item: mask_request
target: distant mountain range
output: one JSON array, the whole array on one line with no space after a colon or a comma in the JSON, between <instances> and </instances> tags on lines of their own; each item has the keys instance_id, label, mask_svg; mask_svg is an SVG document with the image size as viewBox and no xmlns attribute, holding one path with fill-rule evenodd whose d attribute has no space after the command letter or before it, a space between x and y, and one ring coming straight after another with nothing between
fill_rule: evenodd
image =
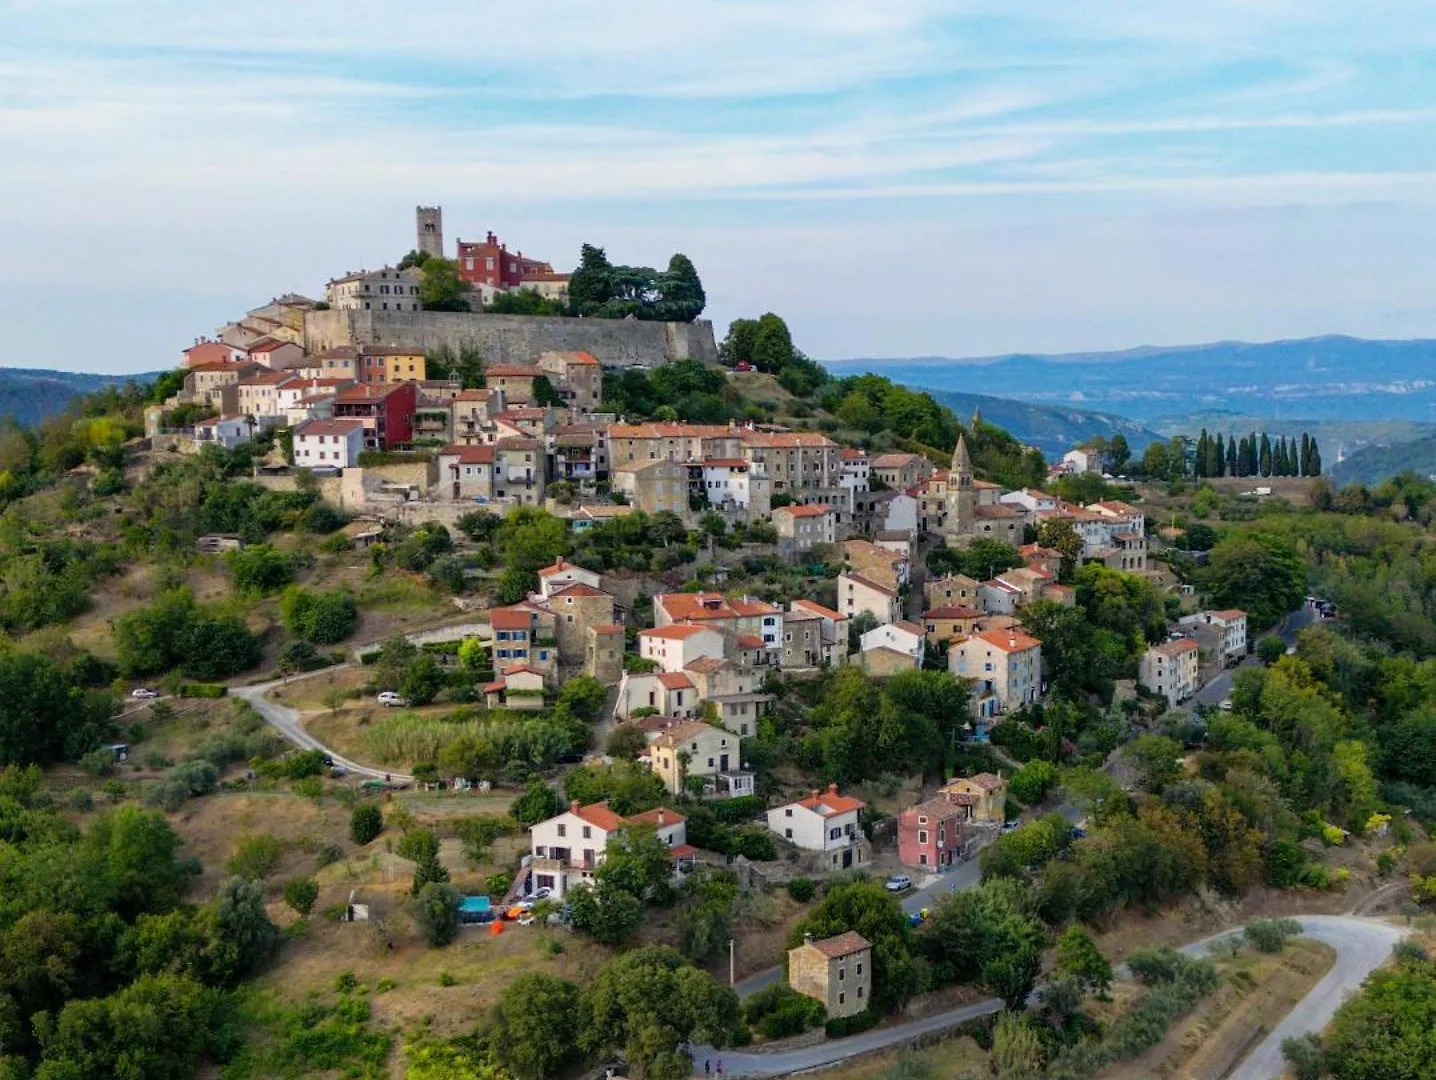
<instances>
[{"instance_id":1,"label":"distant mountain range","mask_svg":"<svg viewBox=\"0 0 1436 1080\"><path fill-rule=\"evenodd\" d=\"M65 409L72 399L108 386L134 381L143 383L153 381L157 373L134 375L102 375L38 369L0 368L0 417L12 416L22 425L29 426Z\"/></svg>"},{"instance_id":2,"label":"distant mountain range","mask_svg":"<svg viewBox=\"0 0 1436 1080\"><path fill-rule=\"evenodd\" d=\"M1017 399L1027 403L1102 410L1148 424L1161 418L1215 409L1270 419L1436 421L1436 340L1380 341L1335 336L1265 343L1221 342L1193 346L1145 347L1117 352L960 358L926 357L888 359L864 358L833 361L826 365L838 375L871 370L908 385Z\"/></svg>"},{"instance_id":3,"label":"distant mountain range","mask_svg":"<svg viewBox=\"0 0 1436 1080\"><path fill-rule=\"evenodd\" d=\"M1119 433L1126 438L1134 454L1139 454L1152 442L1161 439L1161 435L1121 416L1081 409L1032 404L1007 398L932 389L913 384L917 389L928 389L935 399L951 408L965 422L979 407L984 421L1005 429L1020 441L1038 447L1049 461L1058 460L1067 450L1094 437L1109 439Z\"/></svg>"}]
</instances>

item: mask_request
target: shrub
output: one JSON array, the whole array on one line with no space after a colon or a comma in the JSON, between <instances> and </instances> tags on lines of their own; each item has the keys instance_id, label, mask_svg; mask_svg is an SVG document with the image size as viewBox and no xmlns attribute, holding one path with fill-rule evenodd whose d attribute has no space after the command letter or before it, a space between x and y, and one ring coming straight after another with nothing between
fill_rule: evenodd
<instances>
[{"instance_id":1,"label":"shrub","mask_svg":"<svg viewBox=\"0 0 1436 1080\"><path fill-rule=\"evenodd\" d=\"M317 901L319 888L315 880L306 876L288 881L283 888L283 897L286 903L302 917L307 917Z\"/></svg>"},{"instance_id":2,"label":"shrub","mask_svg":"<svg viewBox=\"0 0 1436 1080\"><path fill-rule=\"evenodd\" d=\"M790 880L786 886L789 896L794 900L801 903L806 903L812 899L816 891L816 884L812 879L804 877L798 877Z\"/></svg>"},{"instance_id":3,"label":"shrub","mask_svg":"<svg viewBox=\"0 0 1436 1080\"><path fill-rule=\"evenodd\" d=\"M114 755L107 747L100 747L85 754L79 759L78 764L83 771L92 776L98 777L111 776L115 770Z\"/></svg>"},{"instance_id":4,"label":"shrub","mask_svg":"<svg viewBox=\"0 0 1436 1080\"><path fill-rule=\"evenodd\" d=\"M485 893L492 897L502 897L506 894L512 882L512 875L506 872L496 872L485 879Z\"/></svg>"},{"instance_id":5,"label":"shrub","mask_svg":"<svg viewBox=\"0 0 1436 1080\"><path fill-rule=\"evenodd\" d=\"M183 698L200 699L217 699L226 696L228 692L228 688L222 685L203 683L182 683L179 688L179 696Z\"/></svg>"},{"instance_id":6,"label":"shrub","mask_svg":"<svg viewBox=\"0 0 1436 1080\"><path fill-rule=\"evenodd\" d=\"M330 842L320 846L315 855L316 868L320 869L338 862L344 858L344 850L339 844Z\"/></svg>"},{"instance_id":7,"label":"shrub","mask_svg":"<svg viewBox=\"0 0 1436 1080\"><path fill-rule=\"evenodd\" d=\"M229 873L248 880L263 880L273 873L283 856L286 844L275 835L264 833L241 838L233 855L226 864Z\"/></svg>"},{"instance_id":8,"label":"shrub","mask_svg":"<svg viewBox=\"0 0 1436 1080\"><path fill-rule=\"evenodd\" d=\"M1320 1041L1316 1035L1310 1033L1302 1036L1284 1039L1281 1046L1283 1057L1291 1068L1297 1080L1318 1080L1326 1074L1325 1061Z\"/></svg>"},{"instance_id":9,"label":"shrub","mask_svg":"<svg viewBox=\"0 0 1436 1080\"><path fill-rule=\"evenodd\" d=\"M868 1030L880 1022L881 1016L869 1009L851 1016L828 1019L824 1025L826 1035L830 1038L838 1038Z\"/></svg>"},{"instance_id":10,"label":"shrub","mask_svg":"<svg viewBox=\"0 0 1436 1080\"><path fill-rule=\"evenodd\" d=\"M423 887L414 903L414 919L432 947L442 947L453 941L457 935L460 926L459 913L460 894L455 887L445 882L430 882Z\"/></svg>"},{"instance_id":11,"label":"shrub","mask_svg":"<svg viewBox=\"0 0 1436 1080\"><path fill-rule=\"evenodd\" d=\"M1246 941L1261 952L1272 954L1281 952L1287 939L1299 935L1303 929L1300 922L1290 918L1252 920L1246 927L1244 933Z\"/></svg>"},{"instance_id":12,"label":"shrub","mask_svg":"<svg viewBox=\"0 0 1436 1080\"><path fill-rule=\"evenodd\" d=\"M88 811L93 809L94 803L92 795L86 788L73 788L66 799L72 809L79 811Z\"/></svg>"},{"instance_id":13,"label":"shrub","mask_svg":"<svg viewBox=\"0 0 1436 1080\"><path fill-rule=\"evenodd\" d=\"M784 984L778 983L767 987L743 1001L743 1018L748 1025L759 1029L766 1038L774 1039L799 1034L824 1022L825 1010L820 1002L797 992Z\"/></svg>"},{"instance_id":14,"label":"shrub","mask_svg":"<svg viewBox=\"0 0 1436 1080\"><path fill-rule=\"evenodd\" d=\"M216 766L206 760L190 760L173 767L168 773L166 779L185 785L189 795L200 796L212 793L218 785L219 771Z\"/></svg>"},{"instance_id":15,"label":"shrub","mask_svg":"<svg viewBox=\"0 0 1436 1080\"><path fill-rule=\"evenodd\" d=\"M354 807L351 813L350 830L350 837L353 842L360 845L368 844L383 831L383 818L381 808L375 803L363 803Z\"/></svg>"}]
</instances>

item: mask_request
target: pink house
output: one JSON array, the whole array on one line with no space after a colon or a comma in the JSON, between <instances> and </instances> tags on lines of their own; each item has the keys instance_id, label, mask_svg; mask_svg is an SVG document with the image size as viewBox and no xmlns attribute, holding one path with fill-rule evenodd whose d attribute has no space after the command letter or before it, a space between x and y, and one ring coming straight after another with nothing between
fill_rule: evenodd
<instances>
[{"instance_id":1,"label":"pink house","mask_svg":"<svg viewBox=\"0 0 1436 1080\"><path fill-rule=\"evenodd\" d=\"M905 866L940 871L959 862L965 849L964 825L972 820L976 797L966 793L939 792L936 796L903 811L899 816L898 839L899 859Z\"/></svg>"}]
</instances>

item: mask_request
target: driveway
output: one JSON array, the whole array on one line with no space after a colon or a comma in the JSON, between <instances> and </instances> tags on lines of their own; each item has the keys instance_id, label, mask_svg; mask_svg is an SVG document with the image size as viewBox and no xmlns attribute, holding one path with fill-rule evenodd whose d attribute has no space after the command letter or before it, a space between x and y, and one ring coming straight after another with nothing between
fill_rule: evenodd
<instances>
[{"instance_id":1,"label":"driveway","mask_svg":"<svg viewBox=\"0 0 1436 1080\"><path fill-rule=\"evenodd\" d=\"M230 695L249 702L266 721L286 738L303 749L317 749L330 755L335 765L343 767L351 774L374 779L388 779L400 783L412 782L412 776L389 772L359 764L341 756L305 730L299 711L266 698L266 694L276 687L293 684L296 680L323 673L331 673L336 669L332 667L286 680L280 679L261 684L231 688Z\"/></svg>"},{"instance_id":2,"label":"driveway","mask_svg":"<svg viewBox=\"0 0 1436 1080\"><path fill-rule=\"evenodd\" d=\"M1304 935L1329 945L1338 953L1335 965L1226 1079L1231 1080L1277 1080L1285 1070L1280 1043L1288 1038L1323 1029L1345 999L1357 990L1371 971L1385 962L1406 931L1386 923L1352 916L1300 916ZM703 1071L703 1061L722 1062L725 1076L767 1077L817 1068L907 1041L919 1035L941 1031L1001 1010L1002 1002L994 998L902 1024L793 1050L770 1053L721 1052L699 1044L692 1048L695 1075ZM1239 928L1181 947L1188 955L1203 955L1217 942L1241 932Z\"/></svg>"}]
</instances>

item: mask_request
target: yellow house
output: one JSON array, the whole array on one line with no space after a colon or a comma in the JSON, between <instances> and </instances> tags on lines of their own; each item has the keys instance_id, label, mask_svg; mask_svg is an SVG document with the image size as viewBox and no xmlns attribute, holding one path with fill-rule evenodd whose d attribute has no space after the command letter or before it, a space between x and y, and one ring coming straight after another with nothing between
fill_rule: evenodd
<instances>
[{"instance_id":1,"label":"yellow house","mask_svg":"<svg viewBox=\"0 0 1436 1080\"><path fill-rule=\"evenodd\" d=\"M1000 776L990 773L981 773L974 776L952 780L940 790L945 794L962 794L974 797L972 820L1001 823L1005 821L1005 807L1007 792L1006 781Z\"/></svg>"},{"instance_id":2,"label":"yellow house","mask_svg":"<svg viewBox=\"0 0 1436 1080\"><path fill-rule=\"evenodd\" d=\"M367 363L364 373L365 381L396 383L408 381L423 381L427 379L425 355L411 347L377 346L365 346L364 356Z\"/></svg>"}]
</instances>

